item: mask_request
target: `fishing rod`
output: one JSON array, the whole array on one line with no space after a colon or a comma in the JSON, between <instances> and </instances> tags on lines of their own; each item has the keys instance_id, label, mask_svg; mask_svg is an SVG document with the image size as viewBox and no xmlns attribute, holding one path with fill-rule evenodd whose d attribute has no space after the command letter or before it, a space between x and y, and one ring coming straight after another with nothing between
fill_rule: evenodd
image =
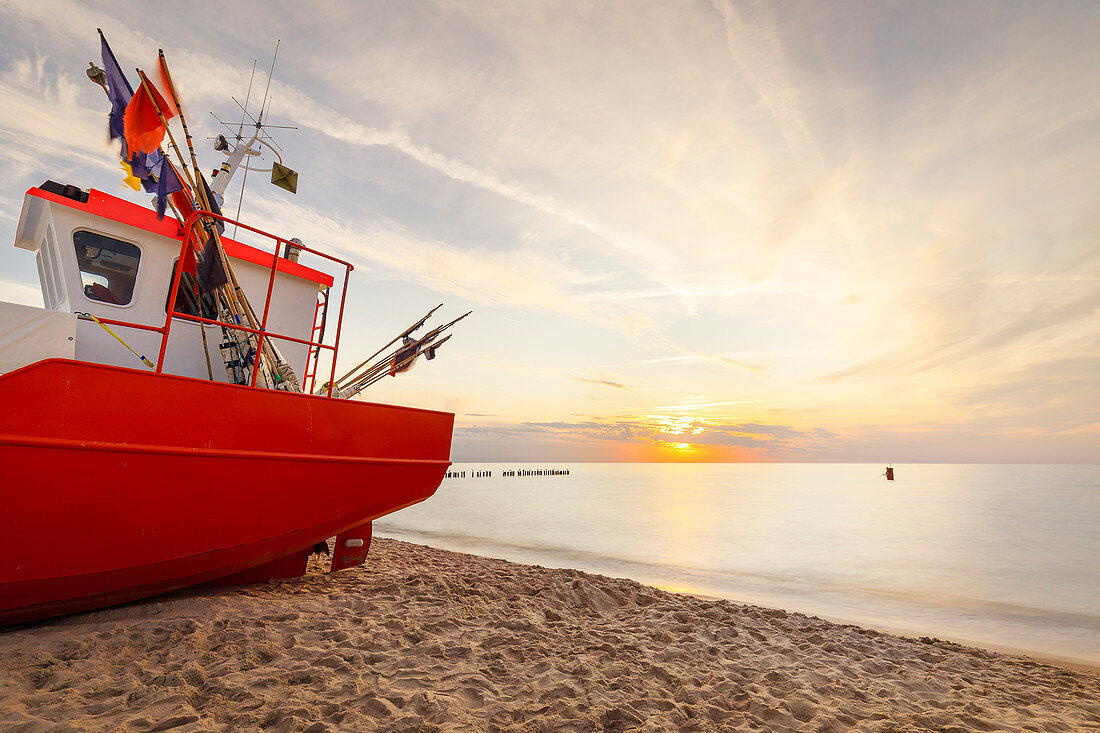
<instances>
[{"instance_id":1,"label":"fishing rod","mask_svg":"<svg viewBox=\"0 0 1100 733\"><path fill-rule=\"evenodd\" d=\"M166 120L156 104L154 99L154 107L169 139L168 150L174 150L187 179L190 180L190 176L181 154ZM95 66L94 62L89 62L89 68L87 72L89 79L101 87L110 100L105 71ZM200 324L205 359L209 379L213 381L213 374L211 366L206 331L204 326ZM171 199L167 197L164 203L171 208L181 226L184 222L184 218ZM187 293L185 298L201 316L201 297L198 298L199 303L195 303L193 299L194 293ZM160 176L167 174L163 166L173 167L165 154L161 152L163 160ZM102 29L97 29L102 39Z\"/></svg>"},{"instance_id":2,"label":"fishing rod","mask_svg":"<svg viewBox=\"0 0 1100 733\"><path fill-rule=\"evenodd\" d=\"M442 303L431 309L428 313L415 323L382 347L377 351L347 373L335 381L334 385L338 387L345 382L352 381L352 375L380 354L399 340L409 336L414 331L420 328L432 314L444 305ZM360 378L356 375L355 379ZM327 389L327 383L324 388Z\"/></svg>"},{"instance_id":3,"label":"fishing rod","mask_svg":"<svg viewBox=\"0 0 1100 733\"><path fill-rule=\"evenodd\" d=\"M388 371L382 374L377 375L366 383L361 383L363 388L375 383L388 374L393 376L409 368L419 355L428 354L429 360L434 358L435 353L444 343L452 338L453 334L433 343L418 342L414 353L409 354L399 363L394 363Z\"/></svg>"},{"instance_id":4,"label":"fishing rod","mask_svg":"<svg viewBox=\"0 0 1100 733\"><path fill-rule=\"evenodd\" d=\"M401 371L409 360L409 351L415 351L422 345L428 346L424 341L431 340L428 336L419 341L411 340L406 344L402 344L368 367L366 371L361 374L354 380L341 386L340 389L345 392L351 388L357 392L361 389L361 385L379 375L383 375L392 371Z\"/></svg>"},{"instance_id":5,"label":"fishing rod","mask_svg":"<svg viewBox=\"0 0 1100 733\"><path fill-rule=\"evenodd\" d=\"M142 91L146 94L175 151L198 209L212 211L207 195L205 182L202 178L193 144L174 85L171 80L163 50L159 50L159 59L168 89L184 130L193 168L188 168L179 146L174 137L165 114L161 108L146 76L141 70L137 70ZM249 317L249 309L244 307L240 301L244 295L238 284L236 293L230 288L229 283L236 283L220 240L215 222L203 217L202 225L218 249L226 284L217 289L218 300L224 302L227 313L239 324L243 314L251 327L256 327ZM241 350L241 364L247 359L246 353L237 340L228 338L227 327L222 326L223 334ZM264 379L266 386L271 386L269 377L265 368ZM192 245L198 250L198 240Z\"/></svg>"},{"instance_id":6,"label":"fishing rod","mask_svg":"<svg viewBox=\"0 0 1100 733\"><path fill-rule=\"evenodd\" d=\"M438 349L450 336L439 341L435 341L441 333L466 315L438 327L420 339L401 345L373 364L352 383L345 384L340 387L342 395L350 396L375 383L388 374L395 376L409 367L416 357L428 351Z\"/></svg>"},{"instance_id":7,"label":"fishing rod","mask_svg":"<svg viewBox=\"0 0 1100 733\"><path fill-rule=\"evenodd\" d=\"M410 360L402 357L403 361L397 363L396 359L404 352L409 351L409 347L415 344L418 348L422 346L426 347L431 345L440 334L451 327L456 323L472 313L471 311L445 324L436 327L430 331L418 340L411 340L401 345L385 357L374 363L364 374L357 377L352 384L360 383L373 376L379 371L394 366L398 367ZM351 386L345 383L344 387Z\"/></svg>"},{"instance_id":8,"label":"fishing rod","mask_svg":"<svg viewBox=\"0 0 1100 733\"><path fill-rule=\"evenodd\" d=\"M355 394L378 381L388 374L395 374L407 369L416 358L427 351L437 349L445 342L451 338L450 336L436 342L439 335L473 312L469 311L447 323L437 327L420 339L409 344L404 344L385 357L369 367L367 371L350 384L346 384L341 387L341 393L349 397ZM413 352L405 356L401 355L406 350ZM415 349L409 349L415 343Z\"/></svg>"},{"instance_id":9,"label":"fishing rod","mask_svg":"<svg viewBox=\"0 0 1100 733\"><path fill-rule=\"evenodd\" d=\"M196 193L200 195L205 211L213 211L209 197L210 192L198 166L196 154L179 98L168 68L163 50L159 48L158 53L163 73L184 130L186 140L196 174L203 185L196 187ZM282 381L288 385L291 391L302 392L301 387L293 370L272 340L250 334L248 341L257 340L260 352L269 360L275 383ZM235 298L251 328L259 330L261 326L255 312L236 278L224 249L216 226L207 226L222 260L222 267L227 277L226 290L232 284L231 291ZM239 319L240 314L233 313Z\"/></svg>"},{"instance_id":10,"label":"fishing rod","mask_svg":"<svg viewBox=\"0 0 1100 733\"><path fill-rule=\"evenodd\" d=\"M161 168L161 177L174 171L187 188L188 204L200 211L217 212L213 193L201 173L193 142L177 91L168 68L164 52L161 48L158 52L161 73L171 99L170 103L162 99L143 72L137 69L140 84L138 92L145 94L168 140L168 150L174 151L180 167L178 172L166 158ZM262 373L264 385L302 392L295 373L272 340L251 334L242 339L237 338L237 330L231 335L232 325L222 323L222 332L239 352L242 376L249 360L255 357L257 374ZM222 244L218 224L214 218L202 216L199 223L214 245L221 260L220 267L225 283L212 290L219 308L220 319L261 331L257 316L236 278ZM191 160L189 167L167 121L177 114L183 130ZM105 73L90 62L87 76L110 96ZM207 358L208 377L212 379L205 328L200 329ZM183 212L170 199L165 202L179 219L184 220ZM195 250L200 246L200 237L196 235Z\"/></svg>"},{"instance_id":11,"label":"fishing rod","mask_svg":"<svg viewBox=\"0 0 1100 733\"><path fill-rule=\"evenodd\" d=\"M180 164L180 168L183 172L183 181L190 186L191 191L198 191L199 187L195 185L191 172L183 158L182 153L164 114L156 100L157 98L151 93L148 82L144 74L138 70L141 87L151 102L155 112L168 137L169 142L168 146L169 150L174 151ZM200 326L200 331L202 338L204 353L209 379L213 381L213 374L210 364L210 358L205 326ZM182 225L184 221L184 217L169 197L166 202ZM163 169L163 165L167 165L171 168L171 163L165 156L160 175L164 176L168 173ZM179 106L178 100L174 98L173 102L182 117L182 111ZM165 73L167 77L167 69L165 65ZM104 91L107 86L103 83ZM92 69L96 68L92 63ZM201 313L201 308L197 310Z\"/></svg>"},{"instance_id":12,"label":"fishing rod","mask_svg":"<svg viewBox=\"0 0 1100 733\"><path fill-rule=\"evenodd\" d=\"M393 365L390 370L383 370L368 380L362 381L344 392L347 398L353 397L361 391L379 381L389 374L395 374L405 369L409 365L418 357L427 352L431 352L434 356L434 352L446 342L452 338L452 334L435 343L423 344L421 348L398 364Z\"/></svg>"}]
</instances>

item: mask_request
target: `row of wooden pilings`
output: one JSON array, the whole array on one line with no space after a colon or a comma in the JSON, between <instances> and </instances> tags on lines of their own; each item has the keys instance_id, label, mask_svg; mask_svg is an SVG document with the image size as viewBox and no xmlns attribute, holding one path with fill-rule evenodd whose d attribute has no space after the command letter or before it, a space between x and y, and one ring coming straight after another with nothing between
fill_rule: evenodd
<instances>
[{"instance_id":1,"label":"row of wooden pilings","mask_svg":"<svg viewBox=\"0 0 1100 733\"><path fill-rule=\"evenodd\" d=\"M500 472L500 477L554 476L562 476L571 474L568 469L540 469L526 470L511 470ZM449 471L445 474L445 478L488 477L493 477L493 471Z\"/></svg>"}]
</instances>

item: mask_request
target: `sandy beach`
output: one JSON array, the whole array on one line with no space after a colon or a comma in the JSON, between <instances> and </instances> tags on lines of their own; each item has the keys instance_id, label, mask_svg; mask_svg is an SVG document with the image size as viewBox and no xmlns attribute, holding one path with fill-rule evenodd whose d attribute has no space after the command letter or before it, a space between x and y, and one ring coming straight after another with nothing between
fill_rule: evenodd
<instances>
[{"instance_id":1,"label":"sandy beach","mask_svg":"<svg viewBox=\"0 0 1100 733\"><path fill-rule=\"evenodd\" d=\"M1100 731L1100 676L929 638L906 638L799 614L671 593L622 579L510 563L379 538L363 568L255 586L180 594L0 632L0 728L6 731L118 730L124 731L331 730L433 731L709 731L740 730L813 731Z\"/></svg>"}]
</instances>

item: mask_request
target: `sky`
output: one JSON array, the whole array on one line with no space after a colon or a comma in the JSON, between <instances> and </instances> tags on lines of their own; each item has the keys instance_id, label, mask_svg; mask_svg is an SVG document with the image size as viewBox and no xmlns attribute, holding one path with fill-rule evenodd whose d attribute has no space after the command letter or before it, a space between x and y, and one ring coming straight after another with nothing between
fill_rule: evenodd
<instances>
[{"instance_id":1,"label":"sky","mask_svg":"<svg viewBox=\"0 0 1100 733\"><path fill-rule=\"evenodd\" d=\"M297 196L252 175L242 200L241 219L353 261L340 367L351 367L440 302L451 317L473 309L435 359L369 388L360 397L455 412L454 461L646 461L1095 462L1100 460L1100 88L1100 4L1092 2L738 2L710 0L243 3L0 2L0 242L12 243L25 189L51 178L148 204L148 198L122 186L117 154L106 141L107 100L83 72L99 55L100 26L125 69L154 67L158 47L166 54L206 168L222 162L206 138L221 130L216 120L238 121L255 61L257 95L280 41L266 120L299 128L275 132L285 163L301 172ZM33 256L12 247L0 255L0 299L41 306ZM227 193L227 213L235 213L239 178Z\"/></svg>"}]
</instances>

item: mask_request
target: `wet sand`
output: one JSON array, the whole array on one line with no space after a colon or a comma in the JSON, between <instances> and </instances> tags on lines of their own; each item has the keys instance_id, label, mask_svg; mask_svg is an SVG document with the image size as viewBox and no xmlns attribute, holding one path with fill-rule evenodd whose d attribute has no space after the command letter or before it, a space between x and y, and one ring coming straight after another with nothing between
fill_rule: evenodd
<instances>
[{"instance_id":1,"label":"wet sand","mask_svg":"<svg viewBox=\"0 0 1100 733\"><path fill-rule=\"evenodd\" d=\"M511 563L377 538L367 563L359 569L235 589L185 593L33 625L0 630L0 729L7 731L116 730L126 731L329 730L430 731L733 731L1100 731L1100 675L928 638L906 638L799 614L661 591L629 580Z\"/></svg>"}]
</instances>

